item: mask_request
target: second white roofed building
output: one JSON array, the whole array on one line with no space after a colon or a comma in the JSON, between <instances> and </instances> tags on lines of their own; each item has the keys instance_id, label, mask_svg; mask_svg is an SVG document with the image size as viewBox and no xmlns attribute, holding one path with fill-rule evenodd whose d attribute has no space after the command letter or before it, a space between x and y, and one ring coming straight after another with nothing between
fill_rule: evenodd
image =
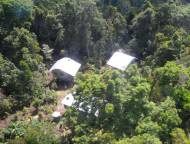
<instances>
[{"instance_id":1,"label":"second white roofed building","mask_svg":"<svg viewBox=\"0 0 190 144\"><path fill-rule=\"evenodd\" d=\"M133 57L127 54L120 52L115 52L112 56L107 63L109 65L120 70L124 71L127 67L135 58L136 57Z\"/></svg>"}]
</instances>

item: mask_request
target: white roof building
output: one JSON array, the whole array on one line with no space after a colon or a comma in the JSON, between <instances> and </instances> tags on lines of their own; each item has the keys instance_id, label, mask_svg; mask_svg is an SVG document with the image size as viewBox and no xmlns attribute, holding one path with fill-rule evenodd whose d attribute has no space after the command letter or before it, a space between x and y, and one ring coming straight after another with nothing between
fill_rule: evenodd
<instances>
[{"instance_id":1,"label":"white roof building","mask_svg":"<svg viewBox=\"0 0 190 144\"><path fill-rule=\"evenodd\" d=\"M67 94L69 95L65 96L61 103L64 105L69 107L73 105L75 101L73 95L71 94Z\"/></svg>"},{"instance_id":2,"label":"white roof building","mask_svg":"<svg viewBox=\"0 0 190 144\"><path fill-rule=\"evenodd\" d=\"M61 113L57 111L56 111L52 113L52 117L55 118L57 118L61 117Z\"/></svg>"},{"instance_id":3,"label":"white roof building","mask_svg":"<svg viewBox=\"0 0 190 144\"><path fill-rule=\"evenodd\" d=\"M49 71L58 70L60 70L74 77L78 71L81 66L81 64L75 61L70 58L66 57L63 58L59 60L53 65Z\"/></svg>"},{"instance_id":4,"label":"white roof building","mask_svg":"<svg viewBox=\"0 0 190 144\"><path fill-rule=\"evenodd\" d=\"M129 55L125 54L121 52L115 52L112 56L107 63L109 65L120 70L124 71L127 67L127 66L136 58Z\"/></svg>"}]
</instances>

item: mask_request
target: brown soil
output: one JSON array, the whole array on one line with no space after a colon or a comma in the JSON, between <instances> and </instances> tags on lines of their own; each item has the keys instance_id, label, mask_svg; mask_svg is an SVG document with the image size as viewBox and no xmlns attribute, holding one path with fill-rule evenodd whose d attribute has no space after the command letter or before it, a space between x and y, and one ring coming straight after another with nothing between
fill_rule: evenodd
<instances>
[{"instance_id":1,"label":"brown soil","mask_svg":"<svg viewBox=\"0 0 190 144\"><path fill-rule=\"evenodd\" d=\"M4 128L8 127L9 123L7 119L3 120L0 120L0 130Z\"/></svg>"},{"instance_id":2,"label":"brown soil","mask_svg":"<svg viewBox=\"0 0 190 144\"><path fill-rule=\"evenodd\" d=\"M68 93L69 95L69 90L59 90L61 91L57 91L57 106L55 107L55 111L57 111L61 113L63 115L64 114L66 110L64 106L64 105L61 104L61 102Z\"/></svg>"},{"instance_id":3,"label":"brown soil","mask_svg":"<svg viewBox=\"0 0 190 144\"><path fill-rule=\"evenodd\" d=\"M71 89L66 89L68 90L60 90L56 92L57 96L57 104L54 109L54 111L58 111L59 112L63 115L64 114L66 110L65 108L61 103L61 102L64 98L65 96L71 92ZM0 130L4 128L7 128L9 125L11 121L11 119L15 116L13 115L15 114L11 115L4 119L0 119ZM31 115L35 115L34 114L36 110L37 109L34 109L33 107L29 109L29 112Z\"/></svg>"},{"instance_id":4,"label":"brown soil","mask_svg":"<svg viewBox=\"0 0 190 144\"><path fill-rule=\"evenodd\" d=\"M0 130L4 128L7 128L9 125L14 116L14 115L15 114L11 115L4 119L0 119Z\"/></svg>"}]
</instances>

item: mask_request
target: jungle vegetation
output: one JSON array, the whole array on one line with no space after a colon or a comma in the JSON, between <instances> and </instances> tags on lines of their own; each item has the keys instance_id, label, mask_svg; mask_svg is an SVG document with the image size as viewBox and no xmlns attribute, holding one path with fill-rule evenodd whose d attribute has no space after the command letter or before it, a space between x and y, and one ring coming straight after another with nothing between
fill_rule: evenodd
<instances>
[{"instance_id":1,"label":"jungle vegetation","mask_svg":"<svg viewBox=\"0 0 190 144\"><path fill-rule=\"evenodd\" d=\"M0 143L5 144L163 144L190 144L190 0L0 0L0 117L2 120L13 116L8 127L0 129ZM57 124L42 117L43 113L52 113L50 105L56 104L55 89L46 86L47 78L46 72L55 61L65 56L72 58L83 64L75 80L77 105L82 101L84 112L79 111L73 107L68 108L64 115ZM115 69L111 69L106 66L106 62L116 50L122 50L138 59L123 72ZM41 120L33 120L31 116L28 116L28 107L33 107L38 110L38 115L42 116ZM97 117L93 114L99 109L99 116ZM56 131L58 126L62 127L63 131ZM91 104L91 112L86 108Z\"/></svg>"}]
</instances>

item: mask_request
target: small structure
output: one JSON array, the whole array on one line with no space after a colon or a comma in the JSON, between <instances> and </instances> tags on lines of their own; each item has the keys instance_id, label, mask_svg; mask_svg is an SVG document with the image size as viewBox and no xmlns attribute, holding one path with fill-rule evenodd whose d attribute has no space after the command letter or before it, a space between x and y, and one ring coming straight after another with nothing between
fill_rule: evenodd
<instances>
[{"instance_id":1,"label":"small structure","mask_svg":"<svg viewBox=\"0 0 190 144\"><path fill-rule=\"evenodd\" d=\"M85 110L86 108L88 113L91 113L92 109L91 110L91 105L89 105L85 106L85 109L83 108L84 106L84 102L83 102L79 103L79 105L78 110L82 112L87 112Z\"/></svg>"},{"instance_id":2,"label":"small structure","mask_svg":"<svg viewBox=\"0 0 190 144\"><path fill-rule=\"evenodd\" d=\"M115 52L112 56L107 63L109 65L120 70L124 71L127 67L135 58L136 57L133 57L124 53L120 52Z\"/></svg>"},{"instance_id":3,"label":"small structure","mask_svg":"<svg viewBox=\"0 0 190 144\"><path fill-rule=\"evenodd\" d=\"M87 105L83 108L83 104L84 104L84 102L79 103L79 107L78 108L79 111L81 111L81 112L87 112L89 114L92 113L92 106L91 105ZM95 117L99 117L99 113L100 113L99 109L96 110L94 114ZM84 108L86 108L84 109ZM85 110L86 109L86 110Z\"/></svg>"},{"instance_id":4,"label":"small structure","mask_svg":"<svg viewBox=\"0 0 190 144\"><path fill-rule=\"evenodd\" d=\"M66 57L63 58L59 60L51 67L50 71L57 70L59 70L68 74L74 77L78 71L81 66L81 64L75 61L70 58Z\"/></svg>"},{"instance_id":5,"label":"small structure","mask_svg":"<svg viewBox=\"0 0 190 144\"><path fill-rule=\"evenodd\" d=\"M57 111L56 111L52 113L52 117L56 119L57 118L61 117L61 113Z\"/></svg>"},{"instance_id":6,"label":"small structure","mask_svg":"<svg viewBox=\"0 0 190 144\"><path fill-rule=\"evenodd\" d=\"M81 64L77 62L70 58L66 57L63 58L57 61L56 62L51 68L49 71L49 84L52 81L54 76L56 76L58 78L58 82L69 85L73 84L74 78L76 75L78 71L81 66Z\"/></svg>"},{"instance_id":7,"label":"small structure","mask_svg":"<svg viewBox=\"0 0 190 144\"><path fill-rule=\"evenodd\" d=\"M99 110L96 110L95 114L94 114L97 118L99 115Z\"/></svg>"},{"instance_id":8,"label":"small structure","mask_svg":"<svg viewBox=\"0 0 190 144\"><path fill-rule=\"evenodd\" d=\"M64 98L61 103L65 106L68 107L72 106L73 105L75 101L73 95L71 93L66 96Z\"/></svg>"}]
</instances>

